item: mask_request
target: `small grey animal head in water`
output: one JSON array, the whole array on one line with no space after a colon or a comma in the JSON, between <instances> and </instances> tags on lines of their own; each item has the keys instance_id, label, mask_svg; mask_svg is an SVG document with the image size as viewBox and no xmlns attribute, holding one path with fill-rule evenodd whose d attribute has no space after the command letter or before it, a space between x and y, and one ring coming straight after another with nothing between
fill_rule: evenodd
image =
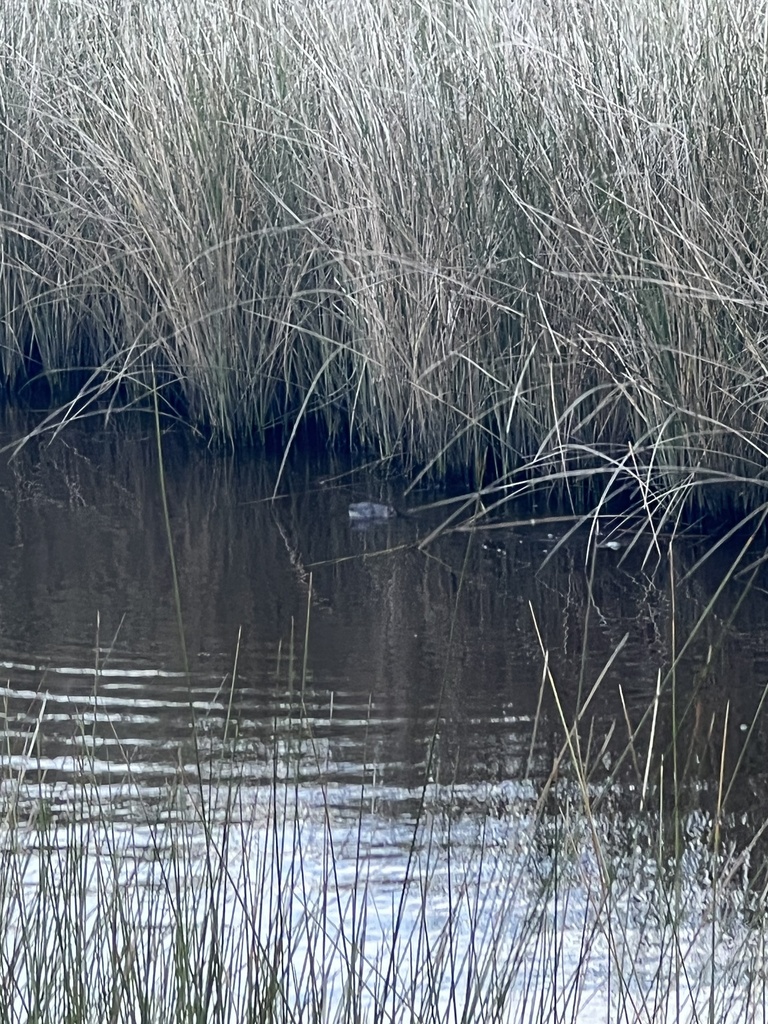
<instances>
[{"instance_id":1,"label":"small grey animal head in water","mask_svg":"<svg viewBox=\"0 0 768 1024\"><path fill-rule=\"evenodd\" d=\"M368 521L389 519L397 515L396 510L392 507L388 505L371 502L360 502L349 505L348 513L351 520L360 521Z\"/></svg>"}]
</instances>

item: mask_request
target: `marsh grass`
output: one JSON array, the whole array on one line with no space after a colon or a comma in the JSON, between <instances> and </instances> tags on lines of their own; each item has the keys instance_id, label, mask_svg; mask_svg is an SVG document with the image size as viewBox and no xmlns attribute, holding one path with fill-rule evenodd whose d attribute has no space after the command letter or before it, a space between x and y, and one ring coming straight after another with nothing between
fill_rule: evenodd
<instances>
[{"instance_id":1,"label":"marsh grass","mask_svg":"<svg viewBox=\"0 0 768 1024\"><path fill-rule=\"evenodd\" d=\"M765 3L656 0L520 5L503 0L259 3L247 9L192 0L149 5L8 0L0 20L0 376L13 389L45 380L60 419L142 403L157 381L167 413L233 442L279 433L287 444L307 436L396 456L435 473L493 477L504 496L540 480L581 507L617 492L646 514L673 522L683 509L730 517L765 501L766 218Z\"/></svg>"},{"instance_id":2,"label":"marsh grass","mask_svg":"<svg viewBox=\"0 0 768 1024\"><path fill-rule=\"evenodd\" d=\"M604 781L605 736L583 734L588 714L564 724L562 746L543 788L524 781L481 789L431 781L409 795L388 793L375 779L371 765L362 765L358 797L331 779L297 701L293 716L276 735L271 783L255 787L240 773L249 758L238 742L206 733L181 753L163 800L116 760L113 785L98 782L86 756L69 784L52 786L36 766L36 730L30 730L28 775L3 788L0 971L0 1018L4 1021L442 1021L758 1021L765 1014L765 870L760 865L760 828L745 839L725 806L730 779L724 770L711 787L712 800L699 800L670 758L653 756L654 733L642 751L638 731L630 743L638 774ZM131 789L133 815L116 815L109 796ZM414 813L388 817L386 804L405 795ZM727 719L713 731L726 736Z\"/></svg>"}]
</instances>

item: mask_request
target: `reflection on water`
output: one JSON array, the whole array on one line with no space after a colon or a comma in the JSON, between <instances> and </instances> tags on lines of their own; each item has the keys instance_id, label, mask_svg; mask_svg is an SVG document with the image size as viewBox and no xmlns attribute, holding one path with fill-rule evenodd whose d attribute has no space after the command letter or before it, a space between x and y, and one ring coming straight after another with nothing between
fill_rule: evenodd
<instances>
[{"instance_id":1,"label":"reflection on water","mask_svg":"<svg viewBox=\"0 0 768 1024\"><path fill-rule=\"evenodd\" d=\"M476 865L473 893L485 887L483 929L505 928L510 943L537 907L557 843L531 823L558 822L587 793L596 830L606 837L627 914L622 945L634 956L642 942L662 942L665 926L647 924L665 884L653 877L654 899L637 895L646 871L685 852L691 955L707 971L708 855L716 819L722 846L736 851L724 877L757 891L763 885L767 729L762 711L768 672L768 598L762 575L726 574L740 548L723 548L699 565L706 542L691 538L647 561L644 550L595 548L547 508L505 510L518 524L476 535L456 529L422 544L447 514L444 494L403 494L402 483L324 460L289 464L278 480L279 463L257 451L235 457L194 447L173 433L164 438L165 473L184 636L180 636L154 437L72 429L51 443L31 442L14 458L0 458L0 671L2 738L0 797L34 833L41 820L61 828L88 818L90 850L107 821L132 841L146 824L184 823L197 798L210 805L222 782L236 779L254 849L239 849L240 867L258 854L271 821L252 814L280 786L300 805L306 863L333 838L337 885L366 858L366 899L392 901L414 850L414 827L439 862L431 876L451 904L448 850ZM584 930L593 908L594 839L571 853L579 869L570 898L577 923L561 922L559 959L578 977ZM362 499L390 503L406 513L368 525L349 522L348 505ZM610 957L597 938L597 973L582 991L598 998ZM521 883L511 894L484 875L503 863ZM657 816L671 816L653 859L643 856ZM317 862L306 877L318 900L328 887ZM571 757L575 748L586 772L577 780ZM532 962L518 964L529 986ZM220 822L233 812L225 800Z\"/></svg>"},{"instance_id":2,"label":"reflection on water","mask_svg":"<svg viewBox=\"0 0 768 1024\"><path fill-rule=\"evenodd\" d=\"M733 766L762 696L768 665L768 598L757 584L734 613L745 586L743 579L728 584L688 649L683 648L734 555L723 550L686 578L701 550L693 541L644 565L642 551L599 549L590 563L585 531L556 546L568 526L555 522L478 534L451 532L422 548L418 544L446 514L445 507L422 510L358 530L346 514L350 501L371 498L406 508L427 505L439 496L399 494L398 483L351 473L330 478L339 467L306 463L288 467L271 502L278 465L257 451L238 458L190 447L174 434L165 438L165 468L189 673L180 641L153 438L71 430L51 444L35 442L0 463L0 649L8 757L13 765L32 742L50 771L62 772L85 751L102 765L128 758L135 770L161 778L189 742L193 717L214 736L233 729L259 753L301 709L337 780L354 781L362 764L376 764L381 783L410 786L422 779L434 730L438 735L432 772L461 784L548 777L563 740L560 715L543 670L548 665L569 724L599 678L580 726L593 751L610 735L599 759L604 771L632 737L637 753L648 749L651 705L660 675L665 679L653 737L654 750L665 751L673 740L670 665L681 650L675 676L679 755L697 766L699 781L717 778L726 702L729 706L726 757ZM761 718L753 731L738 794L748 808L762 785L766 732ZM638 774L629 761L619 771Z\"/></svg>"},{"instance_id":3,"label":"reflection on water","mask_svg":"<svg viewBox=\"0 0 768 1024\"><path fill-rule=\"evenodd\" d=\"M495 1020L642 1021L761 1021L768 1007L762 978L764 948L735 908L717 922L717 949L713 950L709 823L694 817L687 841L687 863L673 894L642 847L643 829L634 829L635 848L616 871L605 902L604 869L586 830L574 829L575 848L535 824L525 809L533 797L530 786L507 786L506 800L523 813L484 818L455 809L427 815L415 832L398 818L383 824L376 814L338 815L334 804L313 801L305 790L245 786L233 812L228 793L221 794L220 820L231 824L204 828L189 809L180 806L164 828L146 828L133 822L60 825L45 832L45 842L57 852L52 862L34 832L20 859L18 897L6 913L0 947L7 962L19 961L5 1019L27 1019L18 993L45 988L44 1005L69 1006L80 984L94 1020L109 1019L116 960L158 1020L180 1019L185 1001L208 1007L193 1019L240 1021L266 1018L253 1014L276 974L282 982L270 1001L274 1018L390 1021L484 1019L490 1006ZM224 963L223 983L212 998L204 994L208 958ZM600 848L610 849L616 821L606 814L592 823ZM40 917L57 922L39 936L31 954L19 955ZM670 949L685 963L677 984L668 971ZM191 947L193 960L202 954L199 971L178 972ZM86 960L72 955L79 943L88 950ZM618 963L622 984L609 983ZM130 1004L118 1019L134 1020ZM191 935L204 936L198 951Z\"/></svg>"}]
</instances>

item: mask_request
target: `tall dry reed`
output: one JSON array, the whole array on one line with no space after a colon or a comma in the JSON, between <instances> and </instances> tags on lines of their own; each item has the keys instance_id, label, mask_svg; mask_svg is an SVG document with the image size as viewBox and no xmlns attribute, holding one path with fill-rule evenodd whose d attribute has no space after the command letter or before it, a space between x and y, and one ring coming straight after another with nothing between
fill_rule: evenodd
<instances>
[{"instance_id":1,"label":"tall dry reed","mask_svg":"<svg viewBox=\"0 0 768 1024\"><path fill-rule=\"evenodd\" d=\"M41 377L73 416L97 400L141 402L157 380L168 411L233 442L278 430L291 442L299 425L332 442L349 443L472 479L492 469L507 495L531 477L547 479L563 491L580 479L598 496L625 487L645 510L667 516L693 504L720 515L763 503L766 454L766 109L768 5L762 0L659 0L517 4L505 0L259 1L252 5L192 0L127 5L109 0L7 0L0 22L0 376L13 388Z\"/></svg>"}]
</instances>

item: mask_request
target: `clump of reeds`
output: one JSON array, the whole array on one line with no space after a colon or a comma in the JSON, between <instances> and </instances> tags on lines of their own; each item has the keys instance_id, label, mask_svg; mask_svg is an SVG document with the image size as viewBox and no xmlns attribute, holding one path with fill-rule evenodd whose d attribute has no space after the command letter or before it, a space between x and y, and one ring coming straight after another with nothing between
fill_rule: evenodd
<instances>
[{"instance_id":1,"label":"clump of reeds","mask_svg":"<svg viewBox=\"0 0 768 1024\"><path fill-rule=\"evenodd\" d=\"M687 784L669 757L667 775L655 753L660 731L632 729L624 763L637 762L638 776L614 769L609 790L598 770L608 745L593 731L586 740L589 698L574 723L564 723L564 740L543 787L521 780L487 788L428 783L410 794L385 791L363 764L357 796L330 781L318 760L316 780L306 775L314 744L297 699L295 729L275 736L273 783L257 787L247 781L248 752L230 737L224 745L201 737L163 797L116 763L120 785L98 785L84 757L77 782L51 785L36 770L37 727L29 737L27 770L4 786L0 832L4 869L0 876L0 1016L4 1022L100 1022L183 1020L228 1022L319 1021L612 1021L761 1020L765 1002L764 872L756 863L764 826L737 847L729 840L728 775L714 781L715 814L686 804ZM131 792L134 814L126 821L110 802ZM403 797L416 814L388 817L383 808ZM45 702L37 726L44 732Z\"/></svg>"},{"instance_id":2,"label":"clump of reeds","mask_svg":"<svg viewBox=\"0 0 768 1024\"><path fill-rule=\"evenodd\" d=\"M241 11L224 2L170 1L157 5L8 0L0 22L0 377L11 386L42 378L70 416L100 399L124 407L158 387L168 410L231 441L279 432L290 442L301 424L312 434L474 478L493 470L503 486L543 475L563 490L579 479L600 495L624 487L641 507L665 514L696 502L711 513L761 504L766 456L766 71L763 42L767 5L739 0L698 5L656 0L518 5L495 1L259 3Z\"/></svg>"}]
</instances>

